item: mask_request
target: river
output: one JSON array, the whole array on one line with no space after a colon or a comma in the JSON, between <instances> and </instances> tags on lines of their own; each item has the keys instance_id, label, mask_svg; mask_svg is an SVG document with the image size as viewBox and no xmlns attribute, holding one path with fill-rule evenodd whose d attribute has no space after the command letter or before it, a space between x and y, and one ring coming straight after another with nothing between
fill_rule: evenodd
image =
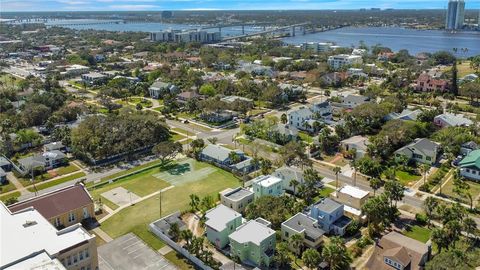
<instances>
[{"instance_id":1,"label":"river","mask_svg":"<svg viewBox=\"0 0 480 270\"><path fill-rule=\"evenodd\" d=\"M300 44L304 42L332 42L340 46L358 46L360 41L370 46L378 44L391 48L394 52L405 48L412 54L416 54L422 52L428 52L432 53L441 50L453 52L453 48L459 48L458 53L456 53L458 57L467 57L475 55L480 55L480 32L468 32L448 33L443 31L431 30L418 30L395 27L346 27L330 31L314 33L314 34L301 35L282 39L289 44ZM460 48L467 48L468 52L461 52Z\"/></svg>"}]
</instances>

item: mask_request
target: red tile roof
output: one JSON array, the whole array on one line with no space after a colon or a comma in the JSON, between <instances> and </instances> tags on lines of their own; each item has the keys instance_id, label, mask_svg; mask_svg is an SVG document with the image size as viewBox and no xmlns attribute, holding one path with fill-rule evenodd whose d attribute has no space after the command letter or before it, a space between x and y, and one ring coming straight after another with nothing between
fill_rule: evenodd
<instances>
[{"instance_id":1,"label":"red tile roof","mask_svg":"<svg viewBox=\"0 0 480 270\"><path fill-rule=\"evenodd\" d=\"M47 219L49 219L93 203L92 198L86 189L82 184L76 184L71 186L70 186L48 193L11 205L8 207L12 213L31 207L33 207L43 216Z\"/></svg>"}]
</instances>

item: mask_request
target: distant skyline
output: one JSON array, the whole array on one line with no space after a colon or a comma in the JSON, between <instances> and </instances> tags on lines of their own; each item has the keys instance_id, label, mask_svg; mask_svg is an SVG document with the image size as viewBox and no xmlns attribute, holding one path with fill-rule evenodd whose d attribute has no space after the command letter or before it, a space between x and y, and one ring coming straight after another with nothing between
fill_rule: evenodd
<instances>
[{"instance_id":1,"label":"distant skyline","mask_svg":"<svg viewBox=\"0 0 480 270\"><path fill-rule=\"evenodd\" d=\"M449 0L423 0L419 1L413 0L394 1L388 0L300 0L271 0L269 1L261 0L158 0L1 0L0 5L0 10L5 12L12 11L145 11L168 10L313 10L327 9L331 10L340 9L380 8L409 9L445 9ZM480 1L476 0L466 0L466 9L480 9Z\"/></svg>"}]
</instances>

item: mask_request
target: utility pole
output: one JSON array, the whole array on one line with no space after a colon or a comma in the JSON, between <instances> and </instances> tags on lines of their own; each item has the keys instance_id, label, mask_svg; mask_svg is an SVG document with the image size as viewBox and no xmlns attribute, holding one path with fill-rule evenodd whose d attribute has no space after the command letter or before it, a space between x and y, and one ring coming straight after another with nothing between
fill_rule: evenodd
<instances>
[{"instance_id":1,"label":"utility pole","mask_svg":"<svg viewBox=\"0 0 480 270\"><path fill-rule=\"evenodd\" d=\"M162 190L160 190L159 193L159 215L161 219L162 213Z\"/></svg>"}]
</instances>

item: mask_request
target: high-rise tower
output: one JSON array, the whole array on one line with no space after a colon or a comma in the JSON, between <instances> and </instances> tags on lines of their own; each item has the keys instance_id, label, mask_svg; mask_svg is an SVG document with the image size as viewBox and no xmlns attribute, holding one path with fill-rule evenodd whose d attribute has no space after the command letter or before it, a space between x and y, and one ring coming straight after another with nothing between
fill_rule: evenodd
<instances>
[{"instance_id":1,"label":"high-rise tower","mask_svg":"<svg viewBox=\"0 0 480 270\"><path fill-rule=\"evenodd\" d=\"M463 27L464 22L465 4L464 0L450 0L448 4L448 8L446 16L446 23L445 27L447 30L460 29Z\"/></svg>"}]
</instances>

